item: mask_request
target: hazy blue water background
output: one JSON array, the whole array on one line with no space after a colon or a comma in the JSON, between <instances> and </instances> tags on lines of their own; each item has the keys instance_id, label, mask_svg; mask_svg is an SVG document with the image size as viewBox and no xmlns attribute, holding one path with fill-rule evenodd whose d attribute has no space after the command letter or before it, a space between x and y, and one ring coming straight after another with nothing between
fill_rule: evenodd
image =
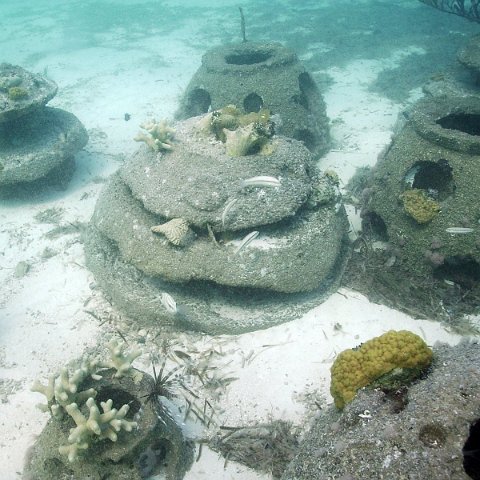
<instances>
[{"instance_id":1,"label":"hazy blue water background","mask_svg":"<svg viewBox=\"0 0 480 480\"><path fill-rule=\"evenodd\" d=\"M159 1L48 1L44 0L20 2L5 0L0 3L0 32L1 60L21 65L27 69L38 70L46 69L54 77L57 66L50 59L61 54L65 59L62 68L67 69L79 51L91 51L93 56L98 48L130 57L131 62L123 68L154 68L172 46L162 44L162 38L178 39L177 48L197 52L191 58L192 67L198 65L201 53L212 45L239 40L240 30L239 25L238 2L210 1L163 2ZM280 41L296 51L309 69L314 70L343 65L355 59L388 57L393 51L414 45L424 50L424 54L418 54L407 57L394 76L379 79L377 86L399 101L409 88L418 86L427 79L432 70L440 70L454 61L454 54L467 36L480 30L479 26L464 19L435 10L415 0L387 1L341 1L254 1L242 3L247 21L247 35L250 40L269 40ZM400 74L401 85L393 85ZM92 63L92 70L100 65Z\"/></svg>"}]
</instances>

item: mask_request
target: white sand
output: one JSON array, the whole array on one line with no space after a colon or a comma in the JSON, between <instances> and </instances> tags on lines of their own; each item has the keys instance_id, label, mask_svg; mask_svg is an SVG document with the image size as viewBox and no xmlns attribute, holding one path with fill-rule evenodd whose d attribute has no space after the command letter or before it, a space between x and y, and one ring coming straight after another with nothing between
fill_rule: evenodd
<instances>
[{"instance_id":1,"label":"white sand","mask_svg":"<svg viewBox=\"0 0 480 480\"><path fill-rule=\"evenodd\" d=\"M60 86L59 95L50 103L75 113L89 130L91 142L77 157L77 171L66 192L46 193L32 201L2 201L0 212L0 379L4 388L11 386L11 393L1 398L0 478L9 480L20 477L24 454L36 435L40 433L49 416L34 408L42 396L28 391L35 378L43 379L70 360L81 356L86 348L105 343L116 324L102 325L85 310L91 310L103 320L118 318L96 289L94 277L84 266L84 256L78 233L49 239L44 235L55 226L36 222L34 215L48 208L63 208L62 223L89 220L102 184L99 179L108 177L137 146L132 140L141 122L150 116L171 117L176 107L178 96L199 64L202 47L194 48L195 30L186 28L167 38L152 39L152 44L134 46L144 54L132 59L132 53L105 48L78 50L62 56L53 52L38 64L38 70L48 66L48 72ZM223 354L215 361L224 377L236 377L215 401L217 423L238 426L280 418L304 425L314 413L317 404L329 401L329 368L337 353L391 329L408 329L421 335L430 345L438 340L455 343L460 337L449 333L438 323L416 320L385 307L373 304L357 293L342 289L302 318L267 330L236 336L203 337L183 333L177 337L184 351L204 352L214 348ZM378 154L390 140L392 128L401 106L369 91L368 87L380 71L416 50L412 48L387 59L357 61L345 67L328 70L335 82L325 94L335 147L320 162L322 167L336 170L345 184L358 166L374 164ZM194 464L188 479L245 479L266 478L230 461L224 469L224 460L204 447L200 461ZM164 61L146 67L152 53L160 44ZM16 279L15 269L19 261L26 261L31 267L25 276ZM57 253L50 258L41 258L46 247ZM148 359L142 358L135 364L148 369ZM123 116L127 111L133 118L125 123Z\"/></svg>"}]
</instances>

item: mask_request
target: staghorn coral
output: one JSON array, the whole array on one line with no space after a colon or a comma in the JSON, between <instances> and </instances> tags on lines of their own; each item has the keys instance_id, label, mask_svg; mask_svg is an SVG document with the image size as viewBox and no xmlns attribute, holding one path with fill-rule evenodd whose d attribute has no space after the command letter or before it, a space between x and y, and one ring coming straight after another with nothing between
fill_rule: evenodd
<instances>
[{"instance_id":1,"label":"staghorn coral","mask_svg":"<svg viewBox=\"0 0 480 480\"><path fill-rule=\"evenodd\" d=\"M66 411L73 419L77 426L70 430L70 434L68 438L69 444L60 446L59 451L62 455L67 455L70 462L75 461L78 457L79 451L88 449L94 440L108 439L115 443L118 437L117 433L122 430L130 432L137 426L136 422L125 420L125 417L129 410L129 405L125 404L118 410L112 407L113 401L110 399L105 402L101 402L103 413L101 413L94 399L91 396L86 402L89 412L89 417L87 418L83 415L76 403L72 403L66 407Z\"/></svg>"},{"instance_id":2,"label":"staghorn coral","mask_svg":"<svg viewBox=\"0 0 480 480\"><path fill-rule=\"evenodd\" d=\"M163 224L151 227L151 232L163 234L170 243L176 246L185 246L188 242L193 236L193 233L189 227L187 221L181 218L174 218Z\"/></svg>"},{"instance_id":3,"label":"staghorn coral","mask_svg":"<svg viewBox=\"0 0 480 480\"><path fill-rule=\"evenodd\" d=\"M138 142L145 142L149 147L158 152L165 151L169 151L173 149L174 129L169 126L166 120L162 120L158 122L154 119L151 120L140 125L142 129L146 130L147 134L141 132L133 139Z\"/></svg>"},{"instance_id":4,"label":"staghorn coral","mask_svg":"<svg viewBox=\"0 0 480 480\"><path fill-rule=\"evenodd\" d=\"M430 365L432 358L432 351L419 336L409 331L392 331L363 343L358 349L345 350L339 354L331 368L331 384L330 391L333 397L336 407L341 409L355 397L357 390L371 384L376 381L382 384L382 377L393 372L405 383L414 379Z\"/></svg>"},{"instance_id":5,"label":"staghorn coral","mask_svg":"<svg viewBox=\"0 0 480 480\"><path fill-rule=\"evenodd\" d=\"M407 214L411 216L417 223L422 224L428 223L436 217L440 210L440 204L431 198L421 189L412 189L404 192L400 197L403 203L404 208Z\"/></svg>"},{"instance_id":6,"label":"staghorn coral","mask_svg":"<svg viewBox=\"0 0 480 480\"><path fill-rule=\"evenodd\" d=\"M421 2L431 6L445 12L457 15L468 19L468 20L480 23L480 18L479 1L477 0L420 0Z\"/></svg>"},{"instance_id":7,"label":"staghorn coral","mask_svg":"<svg viewBox=\"0 0 480 480\"><path fill-rule=\"evenodd\" d=\"M115 378L120 378L132 370L132 362L143 353L140 349L135 349L129 352L125 352L125 344L120 344L117 340L113 339L108 343L108 348L110 352L110 359L106 362L102 362L99 364L101 368L114 368L116 371Z\"/></svg>"},{"instance_id":8,"label":"staghorn coral","mask_svg":"<svg viewBox=\"0 0 480 480\"><path fill-rule=\"evenodd\" d=\"M76 370L70 375L67 368L62 368L58 376L53 375L49 378L47 386L42 384L36 379L30 390L45 395L48 404L38 404L37 407L44 412L50 411L53 417L59 419L63 418L66 407L72 403L84 403L88 397L95 397L97 392L92 388L85 391L78 391L80 384L89 376L93 376L98 368L96 360L88 360L83 362L80 368Z\"/></svg>"},{"instance_id":9,"label":"staghorn coral","mask_svg":"<svg viewBox=\"0 0 480 480\"><path fill-rule=\"evenodd\" d=\"M124 405L118 410L112 407L113 403L111 399L100 403L103 413L101 413L94 399L97 395L97 391L92 387L82 391L81 387L90 376L95 382L102 379L101 373L102 369L110 369L108 375L112 378L119 378L132 373L133 381L137 382L139 372L133 369L132 362L142 353L138 348L126 353L125 345L121 345L115 340L111 340L108 345L111 357L104 362L96 358L88 358L83 361L80 367L71 374L66 367L61 370L59 375L52 375L45 386L37 380L31 388L31 390L45 395L48 404L39 404L38 407L43 411L50 411L55 420L63 420L66 414L73 418L77 426L71 430L68 439L69 445L59 446L60 453L67 455L70 461L76 460L80 452L89 448L94 440L109 438L112 442L117 440L117 434L120 430L131 431L137 424L124 419L129 409L129 405ZM85 403L89 411L88 419L79 411Z\"/></svg>"},{"instance_id":10,"label":"staghorn coral","mask_svg":"<svg viewBox=\"0 0 480 480\"><path fill-rule=\"evenodd\" d=\"M119 344L116 340L111 340L108 345L110 353L110 359L106 361L100 361L95 358L88 358L82 362L80 367L70 374L67 368L62 368L59 374L50 376L47 385L43 385L39 380L35 381L31 388L31 391L41 393L46 397L47 403L36 405L39 409L45 412L50 411L53 417L59 419L63 418L67 406L73 403L82 404L90 397L94 398L97 393L93 388L83 391L79 391L80 386L89 376L95 380L100 379L99 371L103 368L112 368L116 370L115 378L119 378L132 370L132 363L142 352L137 349L126 354L125 348Z\"/></svg>"}]
</instances>

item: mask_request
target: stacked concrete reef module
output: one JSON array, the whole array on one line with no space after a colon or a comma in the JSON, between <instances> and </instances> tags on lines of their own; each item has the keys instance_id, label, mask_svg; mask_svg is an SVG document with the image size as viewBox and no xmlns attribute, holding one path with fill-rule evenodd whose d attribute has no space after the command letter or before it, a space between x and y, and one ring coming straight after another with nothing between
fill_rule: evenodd
<instances>
[{"instance_id":1,"label":"stacked concrete reef module","mask_svg":"<svg viewBox=\"0 0 480 480\"><path fill-rule=\"evenodd\" d=\"M476 97L435 97L422 99L407 114L407 121L373 171L372 182L364 193L363 216L380 238L396 246L402 266L412 273L422 276L432 274L470 287L480 281L480 204L478 200L480 192L480 99Z\"/></svg>"},{"instance_id":2,"label":"stacked concrete reef module","mask_svg":"<svg viewBox=\"0 0 480 480\"><path fill-rule=\"evenodd\" d=\"M51 183L64 184L73 171L74 161L74 154L84 147L88 140L87 132L81 123L73 114L57 108L47 107L46 103L57 94L57 85L52 81L40 75L30 73L19 66L3 63L0 67L0 194L12 195L16 193L18 185L31 190L40 186L40 180L47 180Z\"/></svg>"},{"instance_id":3,"label":"stacked concrete reef module","mask_svg":"<svg viewBox=\"0 0 480 480\"><path fill-rule=\"evenodd\" d=\"M230 104L243 109L245 113L256 112L263 108L269 109L272 114L278 117L277 128L279 134L302 141L314 156L320 156L328 150L330 141L328 121L323 100L313 78L302 65L294 52L277 43L263 43L248 42L244 43L221 46L209 50L203 57L201 66L191 80L181 101L181 105L176 115L178 119L184 119L218 109Z\"/></svg>"},{"instance_id":4,"label":"stacked concrete reef module","mask_svg":"<svg viewBox=\"0 0 480 480\"><path fill-rule=\"evenodd\" d=\"M345 239L348 225L338 192L336 176L330 172L319 172L310 152L300 141L275 134L268 111L245 115L232 106L168 126L165 122L144 124L148 132L136 138L145 142L108 182L99 198L86 238L87 262L100 285L116 306L143 325L193 329L211 333L236 333L263 328L290 320L316 305L336 286L341 274L348 249Z\"/></svg>"}]
</instances>

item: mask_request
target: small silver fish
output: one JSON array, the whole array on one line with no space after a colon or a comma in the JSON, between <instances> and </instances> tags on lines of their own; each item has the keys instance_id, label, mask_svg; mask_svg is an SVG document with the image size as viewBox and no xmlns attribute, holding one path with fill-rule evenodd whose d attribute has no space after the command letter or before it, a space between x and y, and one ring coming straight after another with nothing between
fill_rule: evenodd
<instances>
[{"instance_id":1,"label":"small silver fish","mask_svg":"<svg viewBox=\"0 0 480 480\"><path fill-rule=\"evenodd\" d=\"M172 314L176 314L178 309L177 310L177 306L176 302L171 295L166 292L162 292L160 299L160 300L162 304L168 312Z\"/></svg>"},{"instance_id":2,"label":"small silver fish","mask_svg":"<svg viewBox=\"0 0 480 480\"><path fill-rule=\"evenodd\" d=\"M237 248L234 253L234 255L238 254L239 252L247 246L259 235L259 231L252 231L252 232L245 236Z\"/></svg>"},{"instance_id":3,"label":"small silver fish","mask_svg":"<svg viewBox=\"0 0 480 480\"><path fill-rule=\"evenodd\" d=\"M222 213L221 222L222 220L222 227L225 227L225 221L227 216L229 212L236 203L239 200L235 198L231 200L226 204Z\"/></svg>"},{"instance_id":4,"label":"small silver fish","mask_svg":"<svg viewBox=\"0 0 480 480\"><path fill-rule=\"evenodd\" d=\"M281 183L279 179L275 177L269 176L255 176L242 181L240 186L243 188L250 186L257 187L280 187Z\"/></svg>"},{"instance_id":5,"label":"small silver fish","mask_svg":"<svg viewBox=\"0 0 480 480\"><path fill-rule=\"evenodd\" d=\"M473 228L461 227L450 227L446 229L446 232L452 234L466 234L471 233L475 230Z\"/></svg>"}]
</instances>

